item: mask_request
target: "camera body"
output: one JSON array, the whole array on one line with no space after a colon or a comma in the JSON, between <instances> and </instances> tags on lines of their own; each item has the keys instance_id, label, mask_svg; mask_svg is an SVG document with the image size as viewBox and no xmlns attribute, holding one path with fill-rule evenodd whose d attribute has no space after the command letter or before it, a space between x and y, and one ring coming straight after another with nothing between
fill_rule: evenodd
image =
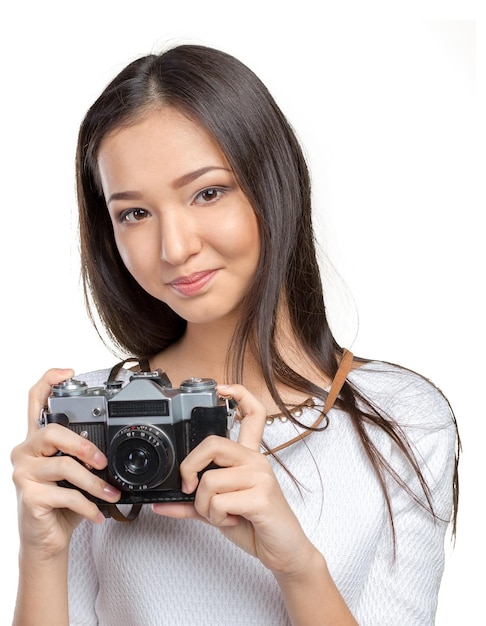
<instances>
[{"instance_id":1,"label":"camera body","mask_svg":"<svg viewBox=\"0 0 486 626\"><path fill-rule=\"evenodd\" d=\"M89 387L83 380L69 379L54 386L39 420L42 427L50 423L59 423L93 442L108 457L108 467L101 471L89 469L122 491L118 504L136 504L194 500L194 495L181 492L180 463L205 437L213 434L227 437L232 424L234 413L233 407L220 401L216 391L216 383L213 379L194 378L183 381L179 388L173 388L165 375L159 370L153 372L136 372L124 387L122 381L110 381L99 387ZM92 500L101 505L107 504L86 494ZM62 486L75 487L64 480Z\"/></svg>"}]
</instances>

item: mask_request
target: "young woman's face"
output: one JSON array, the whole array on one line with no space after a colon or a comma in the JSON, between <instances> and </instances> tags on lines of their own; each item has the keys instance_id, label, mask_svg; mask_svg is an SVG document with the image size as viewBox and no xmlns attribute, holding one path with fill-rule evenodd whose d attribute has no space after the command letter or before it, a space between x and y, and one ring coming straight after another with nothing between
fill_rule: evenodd
<instances>
[{"instance_id":1,"label":"young woman's face","mask_svg":"<svg viewBox=\"0 0 486 626\"><path fill-rule=\"evenodd\" d=\"M238 306L253 280L258 262L260 249L259 231L255 213L239 186L224 155L212 137L200 126L172 108L166 107L149 114L133 125L119 129L104 139L99 150L98 162L103 191L113 226L117 247L128 270L139 284L154 297L164 302L189 323L208 323L237 315Z\"/></svg>"}]
</instances>

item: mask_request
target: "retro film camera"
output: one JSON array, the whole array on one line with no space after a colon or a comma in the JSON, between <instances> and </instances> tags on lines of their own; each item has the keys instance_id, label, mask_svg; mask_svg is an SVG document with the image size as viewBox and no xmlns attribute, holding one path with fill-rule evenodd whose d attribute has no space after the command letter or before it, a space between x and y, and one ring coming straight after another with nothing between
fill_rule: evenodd
<instances>
[{"instance_id":1,"label":"retro film camera","mask_svg":"<svg viewBox=\"0 0 486 626\"><path fill-rule=\"evenodd\" d=\"M182 493L179 468L181 461L206 437L213 434L227 437L233 422L235 405L229 401L221 402L216 391L216 383L213 379L193 378L183 381L179 388L173 388L165 374L159 370L153 372L136 372L124 387L122 381L109 381L102 387L90 387L82 380L70 379L54 386L39 420L42 427L50 423L59 423L93 442L108 458L108 467L101 471L89 469L122 491L122 496L117 504L193 501L195 495ZM107 503L86 494L108 516L105 508ZM62 486L75 487L64 480Z\"/></svg>"}]
</instances>

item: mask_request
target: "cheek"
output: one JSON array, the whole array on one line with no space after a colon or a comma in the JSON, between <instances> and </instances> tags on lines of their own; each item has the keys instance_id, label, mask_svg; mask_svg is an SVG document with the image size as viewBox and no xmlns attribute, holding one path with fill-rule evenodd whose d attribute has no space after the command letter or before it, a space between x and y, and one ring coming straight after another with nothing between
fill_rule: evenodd
<instances>
[{"instance_id":1,"label":"cheek","mask_svg":"<svg viewBox=\"0 0 486 626\"><path fill-rule=\"evenodd\" d=\"M248 263L252 265L258 261L260 253L260 235L257 219L251 208L230 222L228 221L224 229L218 233L219 247L223 245L228 257L247 259Z\"/></svg>"},{"instance_id":2,"label":"cheek","mask_svg":"<svg viewBox=\"0 0 486 626\"><path fill-rule=\"evenodd\" d=\"M115 242L120 256L127 269L131 272L131 266L129 249L125 244L122 238L121 238L115 234Z\"/></svg>"},{"instance_id":3,"label":"cheek","mask_svg":"<svg viewBox=\"0 0 486 626\"><path fill-rule=\"evenodd\" d=\"M234 240L239 239L238 246L242 254L246 254L249 264L256 268L260 255L260 249L261 243L260 238L260 234L256 217L252 216L252 220L247 220L242 229L241 228Z\"/></svg>"},{"instance_id":4,"label":"cheek","mask_svg":"<svg viewBox=\"0 0 486 626\"><path fill-rule=\"evenodd\" d=\"M128 242L122 237L115 235L115 240L119 254L125 266L138 283L143 276L143 270L147 265L148 258L146 246L135 245L133 241Z\"/></svg>"}]
</instances>

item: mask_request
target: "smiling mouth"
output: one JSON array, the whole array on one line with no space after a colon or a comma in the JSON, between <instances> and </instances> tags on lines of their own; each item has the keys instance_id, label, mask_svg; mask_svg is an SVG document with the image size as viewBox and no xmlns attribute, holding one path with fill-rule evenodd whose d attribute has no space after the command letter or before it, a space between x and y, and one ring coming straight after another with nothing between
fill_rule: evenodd
<instances>
[{"instance_id":1,"label":"smiling mouth","mask_svg":"<svg viewBox=\"0 0 486 626\"><path fill-rule=\"evenodd\" d=\"M217 270L209 270L207 271L197 272L188 276L180 277L169 283L172 288L179 293L185 296L191 296L200 292L212 278L216 274Z\"/></svg>"}]
</instances>

